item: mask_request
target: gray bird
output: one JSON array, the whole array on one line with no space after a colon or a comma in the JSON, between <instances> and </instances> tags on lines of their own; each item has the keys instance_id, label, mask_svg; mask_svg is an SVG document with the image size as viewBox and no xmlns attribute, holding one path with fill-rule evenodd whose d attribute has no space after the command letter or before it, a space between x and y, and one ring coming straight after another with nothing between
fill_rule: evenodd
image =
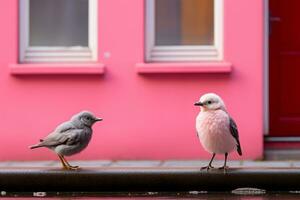
<instances>
[{"instance_id":1,"label":"gray bird","mask_svg":"<svg viewBox=\"0 0 300 200\"><path fill-rule=\"evenodd\" d=\"M87 147L92 136L92 127L94 123L98 121L102 121L102 119L95 117L91 112L83 111L79 113L72 116L71 120L63 123L58 126L55 130L43 139L40 139L39 143L31 146L28 148L33 149L41 147L45 147L50 149L54 151L58 156L61 162L64 169L70 170L74 170L80 168L77 166L71 166L66 160L63 156L70 156L76 154L80 152Z\"/></svg>"}]
</instances>

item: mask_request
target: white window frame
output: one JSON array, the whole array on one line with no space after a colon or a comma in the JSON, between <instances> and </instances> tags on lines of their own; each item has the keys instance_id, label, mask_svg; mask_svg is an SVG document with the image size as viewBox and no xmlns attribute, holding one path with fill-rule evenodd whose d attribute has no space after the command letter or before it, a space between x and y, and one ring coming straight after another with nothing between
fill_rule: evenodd
<instances>
[{"instance_id":1,"label":"white window frame","mask_svg":"<svg viewBox=\"0 0 300 200\"><path fill-rule=\"evenodd\" d=\"M151 62L185 62L208 61L219 61L223 60L223 19L224 0L214 0L214 45L174 45L170 46L166 45L155 45L155 0L146 0L146 53L146 61Z\"/></svg>"},{"instance_id":2,"label":"white window frame","mask_svg":"<svg viewBox=\"0 0 300 200\"><path fill-rule=\"evenodd\" d=\"M88 25L88 47L64 46L30 46L29 43L30 36L29 33L30 28L29 13L29 0L19 0L20 5L19 10L20 15L19 20L20 23L19 28L19 61L22 63L35 63L64 62L86 62L97 61L97 49L98 44L97 39L98 35L97 30L98 32L98 5L97 0L89 0L89 12L88 16L89 20Z\"/></svg>"}]
</instances>

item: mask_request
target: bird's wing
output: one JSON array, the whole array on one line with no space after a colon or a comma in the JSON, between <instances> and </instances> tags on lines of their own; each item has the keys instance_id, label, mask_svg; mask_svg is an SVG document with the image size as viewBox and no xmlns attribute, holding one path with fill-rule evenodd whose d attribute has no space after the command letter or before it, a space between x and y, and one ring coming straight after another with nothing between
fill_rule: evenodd
<instances>
[{"instance_id":1,"label":"bird's wing","mask_svg":"<svg viewBox=\"0 0 300 200\"><path fill-rule=\"evenodd\" d=\"M47 136L47 137L42 140L41 145L49 147L64 144L71 145L75 144L79 142L80 136L79 134L80 130L79 130L70 123L64 123L59 126L58 126L56 130Z\"/></svg>"},{"instance_id":2,"label":"bird's wing","mask_svg":"<svg viewBox=\"0 0 300 200\"><path fill-rule=\"evenodd\" d=\"M72 123L68 121L69 122L65 122L57 126L57 127L54 132L65 132L72 129L76 129L76 127L72 124L74 123Z\"/></svg>"},{"instance_id":3,"label":"bird's wing","mask_svg":"<svg viewBox=\"0 0 300 200\"><path fill-rule=\"evenodd\" d=\"M242 155L242 151L239 139L239 135L236 123L235 122L230 116L229 118L230 122L229 127L230 125L230 130L231 134L234 138L236 140L237 146L237 151L239 155Z\"/></svg>"}]
</instances>

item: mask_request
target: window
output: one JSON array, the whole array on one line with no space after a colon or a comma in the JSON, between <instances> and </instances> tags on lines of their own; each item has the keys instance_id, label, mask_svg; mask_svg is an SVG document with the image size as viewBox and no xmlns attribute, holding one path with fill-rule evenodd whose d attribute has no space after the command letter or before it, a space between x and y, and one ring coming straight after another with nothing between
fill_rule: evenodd
<instances>
[{"instance_id":1,"label":"window","mask_svg":"<svg viewBox=\"0 0 300 200\"><path fill-rule=\"evenodd\" d=\"M222 42L223 32L222 28L223 12L223 0L146 0L147 13L146 16L146 60L150 62L164 62L209 61L222 60Z\"/></svg>"},{"instance_id":2,"label":"window","mask_svg":"<svg viewBox=\"0 0 300 200\"><path fill-rule=\"evenodd\" d=\"M20 44L19 61L22 63L37 63L60 62L80 62L97 61L97 0L20 0Z\"/></svg>"}]
</instances>

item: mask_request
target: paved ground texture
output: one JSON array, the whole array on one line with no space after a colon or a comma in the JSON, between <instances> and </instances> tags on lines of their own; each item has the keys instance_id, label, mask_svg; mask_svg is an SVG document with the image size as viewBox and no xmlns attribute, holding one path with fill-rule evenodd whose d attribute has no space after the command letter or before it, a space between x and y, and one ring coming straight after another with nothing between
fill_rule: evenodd
<instances>
[{"instance_id":1,"label":"paved ground texture","mask_svg":"<svg viewBox=\"0 0 300 200\"><path fill-rule=\"evenodd\" d=\"M122 160L118 161L104 160L94 160L90 161L68 161L72 165L78 165L83 168L88 167L86 168L93 167L91 168L100 167L125 167L123 168L132 167L157 167L168 168L172 167L179 168L191 167L195 168L204 166L208 164L208 161L204 160L179 160L181 161L175 160L162 161L154 160L138 160L140 161L132 160ZM300 161L228 161L228 166L235 168L241 168L246 167L244 168L254 167L263 168L270 167L275 168L300 167ZM56 161L7 161L5 162L0 162L0 168L16 167L19 168L24 167L24 169L29 168L33 168L37 167L42 168L42 167L49 168L60 168L61 166L60 162ZM223 160L217 160L213 162L213 166L217 167L221 167L223 164Z\"/></svg>"}]
</instances>

